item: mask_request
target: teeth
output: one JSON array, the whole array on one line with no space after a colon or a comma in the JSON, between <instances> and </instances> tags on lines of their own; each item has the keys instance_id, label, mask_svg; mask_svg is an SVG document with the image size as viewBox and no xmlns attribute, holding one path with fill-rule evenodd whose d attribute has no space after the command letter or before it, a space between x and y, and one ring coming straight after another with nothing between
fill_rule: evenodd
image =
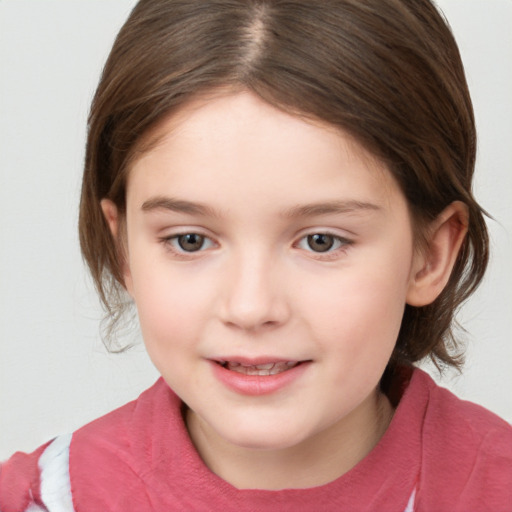
<instances>
[{"instance_id":1,"label":"teeth","mask_svg":"<svg viewBox=\"0 0 512 512\"><path fill-rule=\"evenodd\" d=\"M255 365L254 368L258 369L259 370L269 370L273 368L274 367L275 363L269 363L267 364ZM254 366L251 365L242 365L244 366L248 368L250 368Z\"/></svg>"},{"instance_id":2,"label":"teeth","mask_svg":"<svg viewBox=\"0 0 512 512\"><path fill-rule=\"evenodd\" d=\"M297 365L298 363L294 361L270 363L255 365L249 365L228 361L225 366L227 369L248 375L253 375L266 376L281 373Z\"/></svg>"}]
</instances>

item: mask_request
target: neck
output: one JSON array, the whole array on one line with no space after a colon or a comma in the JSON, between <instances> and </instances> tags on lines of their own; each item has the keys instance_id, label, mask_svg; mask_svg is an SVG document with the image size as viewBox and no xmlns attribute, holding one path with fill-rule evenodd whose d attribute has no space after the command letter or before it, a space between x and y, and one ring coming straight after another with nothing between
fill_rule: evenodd
<instances>
[{"instance_id":1,"label":"neck","mask_svg":"<svg viewBox=\"0 0 512 512\"><path fill-rule=\"evenodd\" d=\"M346 473L361 461L376 445L388 427L393 414L393 409L387 397L379 391L375 391L355 410L335 424L295 446L277 450L259 450L236 446L221 438L192 411L187 410L186 421L190 436L201 457L210 470L229 483L239 489L251 489L274 490L289 488L305 488L323 485L332 481Z\"/></svg>"}]
</instances>

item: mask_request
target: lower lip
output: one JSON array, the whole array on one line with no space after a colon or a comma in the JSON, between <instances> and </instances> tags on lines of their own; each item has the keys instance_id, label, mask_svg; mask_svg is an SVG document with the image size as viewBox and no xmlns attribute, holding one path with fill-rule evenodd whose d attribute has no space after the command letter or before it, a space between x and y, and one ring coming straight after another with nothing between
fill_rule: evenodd
<instances>
[{"instance_id":1,"label":"lower lip","mask_svg":"<svg viewBox=\"0 0 512 512\"><path fill-rule=\"evenodd\" d=\"M237 393L252 396L257 396L266 395L277 392L290 384L301 376L309 365L309 362L303 362L290 369L274 375L248 375L230 370L211 360L214 376L226 386Z\"/></svg>"}]
</instances>

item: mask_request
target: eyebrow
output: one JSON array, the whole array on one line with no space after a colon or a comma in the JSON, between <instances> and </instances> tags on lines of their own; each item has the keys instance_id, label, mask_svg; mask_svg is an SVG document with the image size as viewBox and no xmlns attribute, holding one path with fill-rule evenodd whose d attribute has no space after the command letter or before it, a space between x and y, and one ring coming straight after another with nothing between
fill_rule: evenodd
<instances>
[{"instance_id":1,"label":"eyebrow","mask_svg":"<svg viewBox=\"0 0 512 512\"><path fill-rule=\"evenodd\" d=\"M353 200L342 200L340 201L334 201L315 203L303 205L299 205L285 210L284 216L288 218L307 217L335 214L341 214L362 212L371 211L380 211L382 208L376 204L368 202Z\"/></svg>"},{"instance_id":2,"label":"eyebrow","mask_svg":"<svg viewBox=\"0 0 512 512\"><path fill-rule=\"evenodd\" d=\"M309 217L336 214L342 214L381 210L382 208L376 204L362 201L352 200L343 200L314 203L294 206L283 211L282 216L285 218L292 218ZM141 209L145 212L149 212L157 210L167 210L179 213L204 216L217 217L221 217L221 213L209 206L199 203L168 197L158 196L145 201L142 205Z\"/></svg>"},{"instance_id":3,"label":"eyebrow","mask_svg":"<svg viewBox=\"0 0 512 512\"><path fill-rule=\"evenodd\" d=\"M208 206L198 203L168 197L158 196L145 201L142 205L141 209L146 212L149 212L157 210L167 210L179 213L183 213L187 214L196 215L216 217L220 217L220 213Z\"/></svg>"}]
</instances>

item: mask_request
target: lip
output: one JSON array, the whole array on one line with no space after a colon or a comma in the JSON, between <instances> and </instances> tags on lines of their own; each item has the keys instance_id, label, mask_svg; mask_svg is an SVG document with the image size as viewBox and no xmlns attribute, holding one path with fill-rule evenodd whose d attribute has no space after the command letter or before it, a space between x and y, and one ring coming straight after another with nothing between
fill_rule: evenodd
<instances>
[{"instance_id":1,"label":"lip","mask_svg":"<svg viewBox=\"0 0 512 512\"><path fill-rule=\"evenodd\" d=\"M269 356L261 356L253 358L252 357L236 356L227 356L229 357L215 358L214 361L218 363L223 363L229 361L239 363L243 365L253 366L274 363L284 363L289 361L293 361L298 363L301 361L297 361L288 359L277 358Z\"/></svg>"},{"instance_id":2,"label":"lip","mask_svg":"<svg viewBox=\"0 0 512 512\"><path fill-rule=\"evenodd\" d=\"M305 372L311 361L299 361L297 365L283 372L272 375L249 375L230 370L219 364L223 361L230 361L237 362L244 365L260 365L272 363L285 362L289 360L265 358L248 359L247 358L234 357L209 361L211 365L214 376L224 385L229 389L239 394L250 396L260 396L275 393L286 387L299 378Z\"/></svg>"}]
</instances>

